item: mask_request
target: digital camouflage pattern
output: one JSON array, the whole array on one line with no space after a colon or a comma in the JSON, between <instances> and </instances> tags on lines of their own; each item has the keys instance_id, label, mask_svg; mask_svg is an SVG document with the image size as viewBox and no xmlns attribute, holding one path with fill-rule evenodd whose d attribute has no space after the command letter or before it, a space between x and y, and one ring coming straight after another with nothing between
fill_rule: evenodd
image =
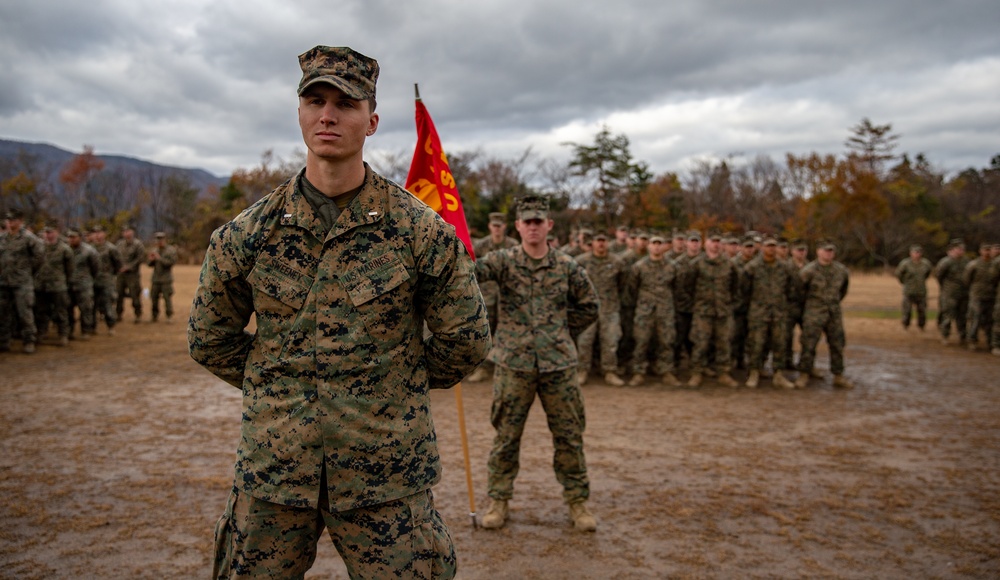
<instances>
[{"instance_id":1,"label":"digital camouflage pattern","mask_svg":"<svg viewBox=\"0 0 1000 580\"><path fill-rule=\"evenodd\" d=\"M140 269L147 256L145 248L141 241L136 238L129 242L123 239L117 242L117 248L122 260L122 270L118 272L116 291L116 309L117 319L121 320L124 309L125 297L130 298L136 321L140 318L142 313L141 286L141 276Z\"/></svg>"},{"instance_id":2,"label":"digital camouflage pattern","mask_svg":"<svg viewBox=\"0 0 1000 580\"><path fill-rule=\"evenodd\" d=\"M674 348L676 329L673 288L675 280L676 268L666 258L655 261L646 256L632 267L632 275L630 281L636 300L633 328L635 347L631 360L632 374L641 376L647 372L650 360L652 360L654 374L661 375L675 372ZM652 356L649 351L651 342L655 339L656 349Z\"/></svg>"},{"instance_id":3,"label":"digital camouflage pattern","mask_svg":"<svg viewBox=\"0 0 1000 580\"><path fill-rule=\"evenodd\" d=\"M903 287L902 307L902 323L904 327L909 327L913 310L916 309L918 327L923 329L926 323L927 293L926 281L934 269L929 259L921 257L917 262L908 257L899 262L894 274Z\"/></svg>"},{"instance_id":4,"label":"digital camouflage pattern","mask_svg":"<svg viewBox=\"0 0 1000 580\"><path fill-rule=\"evenodd\" d=\"M441 466L430 410L428 388L450 388L481 363L490 345L489 325L470 259L451 226L427 206L365 165L365 185L328 232L300 191L301 172L212 234L191 313L188 334L191 357L243 393L243 418L234 485L239 490L260 499L289 506L317 508L323 500L334 513L382 503L426 490L440 479ZM256 313L256 335L244 330ZM321 499L321 475L325 469L327 495ZM431 333L424 340L424 323Z\"/></svg>"},{"instance_id":5,"label":"digital camouflage pattern","mask_svg":"<svg viewBox=\"0 0 1000 580\"><path fill-rule=\"evenodd\" d=\"M58 240L54 243L44 243L44 257L42 266L35 276L35 320L38 334L43 337L47 334L50 321L54 322L60 337L68 337L70 332L68 312L70 303L69 290L69 281L73 276L75 259L71 248L65 242Z\"/></svg>"},{"instance_id":6,"label":"digital camouflage pattern","mask_svg":"<svg viewBox=\"0 0 1000 580\"><path fill-rule=\"evenodd\" d=\"M795 291L788 301L784 355L787 370L794 370L796 366L794 359L793 341L795 334L796 325L801 329L805 299L801 279L799 275L808 262L798 263L793 257L789 257L787 263L796 274L793 284L795 285Z\"/></svg>"},{"instance_id":7,"label":"digital camouflage pattern","mask_svg":"<svg viewBox=\"0 0 1000 580\"><path fill-rule=\"evenodd\" d=\"M776 259L768 263L761 254L747 264L740 278L741 294L748 303L747 315L749 356L748 365L749 370L762 370L767 352L772 352L774 370L782 370L786 368L785 350L789 303L799 299L798 273L789 263Z\"/></svg>"},{"instance_id":8,"label":"digital camouflage pattern","mask_svg":"<svg viewBox=\"0 0 1000 580\"><path fill-rule=\"evenodd\" d=\"M430 490L374 506L332 513L271 503L234 490L230 495L225 512L216 527L213 578L219 580L234 578L303 578L315 560L317 544L325 526L351 578L409 578L425 580L449 579L455 576L457 565L452 538L435 508Z\"/></svg>"},{"instance_id":9,"label":"digital camouflage pattern","mask_svg":"<svg viewBox=\"0 0 1000 580\"><path fill-rule=\"evenodd\" d=\"M34 275L42 266L44 258L44 244L38 237L22 227L16 234L6 233L0 236L0 313L16 313L22 340L27 344L33 344L37 338L37 331L34 314L35 295L34 290ZM8 349L13 330L13 316L3 314L0 318L0 348Z\"/></svg>"},{"instance_id":10,"label":"digital camouflage pattern","mask_svg":"<svg viewBox=\"0 0 1000 580\"><path fill-rule=\"evenodd\" d=\"M693 298L691 332L691 339L693 346L691 370L693 374L701 374L708 366L708 357L710 349L714 348L714 365L720 374L729 373L731 366L731 343L733 324L733 306L738 290L738 272L732 262L723 255L711 258L703 254L696 259L690 262L690 277L688 281Z\"/></svg>"},{"instance_id":11,"label":"digital camouflage pattern","mask_svg":"<svg viewBox=\"0 0 1000 580\"><path fill-rule=\"evenodd\" d=\"M77 247L73 248L74 262L73 276L70 281L70 303L67 316L69 320L70 334L72 334L75 326L75 311L79 312L81 334L94 334L96 330L96 325L94 309L94 281L100 270L100 258L94 247L87 243L81 241Z\"/></svg>"},{"instance_id":12,"label":"digital camouflage pattern","mask_svg":"<svg viewBox=\"0 0 1000 580\"><path fill-rule=\"evenodd\" d=\"M679 361L684 353L691 354L693 346L690 337L694 299L691 278L694 273L690 263L699 256L692 257L685 252L673 262L675 269L674 302L676 322L675 351L675 361Z\"/></svg>"},{"instance_id":13,"label":"digital camouflage pattern","mask_svg":"<svg viewBox=\"0 0 1000 580\"><path fill-rule=\"evenodd\" d=\"M994 323L992 329L990 342L991 347L995 349L1000 349L1000 255L992 260L992 271L997 283L994 289L998 298L994 301L994 305L992 313L992 319Z\"/></svg>"},{"instance_id":14,"label":"digital camouflage pattern","mask_svg":"<svg viewBox=\"0 0 1000 580\"><path fill-rule=\"evenodd\" d=\"M591 251L576 257L577 263L583 267L597 292L600 303L597 322L586 328L577 339L577 346L579 354L579 367L581 371L590 371L592 364L592 356L595 340L599 339L600 365L602 373L617 373L619 342L622 338L622 295L628 282L629 268L621 258L610 253L603 257L597 257Z\"/></svg>"},{"instance_id":15,"label":"digital camouflage pattern","mask_svg":"<svg viewBox=\"0 0 1000 580\"><path fill-rule=\"evenodd\" d=\"M738 291L734 297L733 308L733 328L731 352L731 358L738 368L742 368L747 354L747 344L749 332L748 320L749 298ZM746 267L754 258L747 260L742 252L730 259L736 268L738 280L741 278Z\"/></svg>"},{"instance_id":16,"label":"digital camouflage pattern","mask_svg":"<svg viewBox=\"0 0 1000 580\"><path fill-rule=\"evenodd\" d=\"M549 251L543 259L535 260L526 254L522 247L518 247L494 252L476 261L475 270L479 281L497 281L500 288L499 319L494 343L489 358L493 363L516 370L550 372L578 366L578 354L574 339L598 317L599 299L584 269L571 257L560 251Z\"/></svg>"},{"instance_id":17,"label":"digital camouflage pattern","mask_svg":"<svg viewBox=\"0 0 1000 580\"><path fill-rule=\"evenodd\" d=\"M998 274L989 258L978 257L968 263L963 274L963 281L969 292L968 307L966 318L967 340L973 343L977 342L978 331L982 330L987 344L990 342L994 318L992 314L997 293L997 284Z\"/></svg>"},{"instance_id":18,"label":"digital camouflage pattern","mask_svg":"<svg viewBox=\"0 0 1000 580\"><path fill-rule=\"evenodd\" d=\"M847 293L849 285L849 270L842 264L836 261L825 267L817 261L813 261L799 272L805 301L804 306L801 342L802 351L799 364L799 370L804 373L809 373L814 367L817 346L821 337L825 334L829 349L830 369L834 375L841 375L844 371L844 348L846 344L841 306L841 302Z\"/></svg>"},{"instance_id":19,"label":"digital camouflage pattern","mask_svg":"<svg viewBox=\"0 0 1000 580\"><path fill-rule=\"evenodd\" d=\"M318 82L323 82L333 85L353 99L364 100L376 98L376 86L379 73L379 66L376 60L346 47L317 46L299 56L300 67L303 74L298 87L298 94L301 95L310 86Z\"/></svg>"},{"instance_id":20,"label":"digital camouflage pattern","mask_svg":"<svg viewBox=\"0 0 1000 580\"><path fill-rule=\"evenodd\" d=\"M94 282L94 293L95 325L98 318L103 318L108 328L112 329L115 325L117 318L115 307L116 298L115 294L116 288L117 273L122 264L122 257L116 245L106 241L93 247L98 252L100 268Z\"/></svg>"},{"instance_id":21,"label":"digital camouflage pattern","mask_svg":"<svg viewBox=\"0 0 1000 580\"><path fill-rule=\"evenodd\" d=\"M563 487L563 499L568 503L588 499L590 490L583 445L583 434L586 422L582 395L577 383L575 366L553 371L545 372L534 369L523 371L497 365L494 372L494 390L490 421L496 432L488 464L488 493L491 498L509 500L513 497L514 481L519 470L519 454L521 439L528 413L536 397L541 401L553 440L554 453L553 466L557 480Z\"/></svg>"},{"instance_id":22,"label":"digital camouflage pattern","mask_svg":"<svg viewBox=\"0 0 1000 580\"><path fill-rule=\"evenodd\" d=\"M964 340L966 332L966 317L968 306L968 290L964 281L964 270L969 261L964 255L956 259L946 255L936 265L934 273L939 283L939 312L938 327L943 338L947 339L951 333L951 328L954 323L959 337Z\"/></svg>"},{"instance_id":23,"label":"digital camouflage pattern","mask_svg":"<svg viewBox=\"0 0 1000 580\"><path fill-rule=\"evenodd\" d=\"M496 282L490 281L484 281L479 284L486 306L491 328L491 332L495 332L497 316L497 308L499 296L499 288ZM477 241L474 245L474 250L477 260L482 258L494 251L517 247L520 242L508 236L504 237L500 244L494 244L490 236L487 236Z\"/></svg>"}]
</instances>

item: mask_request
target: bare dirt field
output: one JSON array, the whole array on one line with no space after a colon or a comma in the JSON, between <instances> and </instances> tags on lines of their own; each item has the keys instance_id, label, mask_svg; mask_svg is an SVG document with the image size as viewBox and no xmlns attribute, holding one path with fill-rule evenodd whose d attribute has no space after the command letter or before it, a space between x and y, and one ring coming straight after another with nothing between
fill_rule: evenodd
<instances>
[{"instance_id":1,"label":"bare dirt field","mask_svg":"<svg viewBox=\"0 0 1000 580\"><path fill-rule=\"evenodd\" d=\"M889 276L855 275L847 301L847 374L857 385L853 391L833 390L828 377L804 390L728 389L709 381L698 391L653 387L611 388L595 383L584 386L587 414L586 450L592 484L591 506L600 523L594 535L573 532L551 468L552 445L537 403L524 436L521 467L508 526L498 532L471 528L454 391L435 391L432 404L446 470L435 499L454 535L462 578L695 578L768 577L893 578L1000 577L1000 357L940 345L933 321L925 333L902 332L896 316L899 285ZM64 347L42 345L36 354L0 353L0 578L193 578L209 576L213 528L229 492L240 420L240 392L209 375L187 357L184 322L197 277L196 266L177 267L179 316L170 324L135 323L128 312L117 333ZM492 437L489 383L463 385L478 510L485 511L485 465ZM337 554L327 541L309 577L347 577Z\"/></svg>"}]
</instances>

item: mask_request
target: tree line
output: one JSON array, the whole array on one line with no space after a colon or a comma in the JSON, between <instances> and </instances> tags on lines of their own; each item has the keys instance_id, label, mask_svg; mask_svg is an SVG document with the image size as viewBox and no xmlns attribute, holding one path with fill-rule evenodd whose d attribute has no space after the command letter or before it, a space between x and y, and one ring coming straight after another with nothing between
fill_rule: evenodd
<instances>
[{"instance_id":1,"label":"tree line","mask_svg":"<svg viewBox=\"0 0 1000 580\"><path fill-rule=\"evenodd\" d=\"M515 200L528 193L543 193L552 199L557 234L563 242L574 228L609 230L621 225L669 233L675 229L717 230L738 235L752 230L815 243L823 238L837 242L839 259L855 267L889 267L904 258L911 244L921 244L930 257L942 255L950 238L962 238L972 250L980 243L1000 241L1000 154L993 156L987 168L969 168L947 177L924 156L896 152L898 137L890 124L879 125L865 119L849 129L842 154L787 154L781 161L764 155L700 161L684 172L651 173L648 164L633 157L628 136L602 128L590 143L565 143L571 154L565 163L526 150L510 158L479 150L450 152L449 160L473 235L486 235L489 212L506 212L512 225ZM236 169L224 186L200 192L185 175L119 167L111 170L88 147L60 169L53 183L50 169L26 153L0 164L0 209L15 207L24 210L30 224L37 226L54 221L74 228L101 225L113 235L127 223L147 223L153 231L165 231L192 261L198 261L212 231L296 173L305 163L300 152L285 160L266 150L257 166ZM368 160L378 172L402 185L409 167L410 152L374 152Z\"/></svg>"}]
</instances>

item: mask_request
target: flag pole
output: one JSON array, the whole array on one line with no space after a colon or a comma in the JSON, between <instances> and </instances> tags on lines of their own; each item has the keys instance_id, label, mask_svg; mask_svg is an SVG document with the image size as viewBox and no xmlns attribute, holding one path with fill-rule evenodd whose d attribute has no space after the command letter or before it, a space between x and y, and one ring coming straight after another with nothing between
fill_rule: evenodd
<instances>
[{"instance_id":1,"label":"flag pole","mask_svg":"<svg viewBox=\"0 0 1000 580\"><path fill-rule=\"evenodd\" d=\"M476 529L478 526L476 515L473 480L472 479L468 439L467 434L462 393L462 384L460 381L455 387L455 391L459 426L461 437L470 509L470 517L473 528Z\"/></svg>"},{"instance_id":2,"label":"flag pole","mask_svg":"<svg viewBox=\"0 0 1000 580\"><path fill-rule=\"evenodd\" d=\"M418 83L414 83L415 97L416 100L419 101L421 100L421 96L420 98Z\"/></svg>"}]
</instances>

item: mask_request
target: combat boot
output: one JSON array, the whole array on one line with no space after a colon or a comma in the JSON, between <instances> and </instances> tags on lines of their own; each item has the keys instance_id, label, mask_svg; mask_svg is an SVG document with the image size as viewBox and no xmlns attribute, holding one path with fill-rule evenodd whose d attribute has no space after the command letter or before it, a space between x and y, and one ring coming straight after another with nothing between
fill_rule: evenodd
<instances>
[{"instance_id":1,"label":"combat boot","mask_svg":"<svg viewBox=\"0 0 1000 580\"><path fill-rule=\"evenodd\" d=\"M488 371L482 366L480 366L465 380L468 382L481 382L486 381L489 377Z\"/></svg>"},{"instance_id":2,"label":"combat boot","mask_svg":"<svg viewBox=\"0 0 1000 580\"><path fill-rule=\"evenodd\" d=\"M1000 347L996 347L991 350L991 354L995 356L1000 356Z\"/></svg>"},{"instance_id":3,"label":"combat boot","mask_svg":"<svg viewBox=\"0 0 1000 580\"><path fill-rule=\"evenodd\" d=\"M814 367L809 372L810 377L812 378L819 379L821 380L825 378L825 376L823 372L818 369Z\"/></svg>"},{"instance_id":4,"label":"combat boot","mask_svg":"<svg viewBox=\"0 0 1000 580\"><path fill-rule=\"evenodd\" d=\"M620 387L625 385L625 382L613 372L609 372L604 374L604 381L607 385L612 386Z\"/></svg>"},{"instance_id":5,"label":"combat boot","mask_svg":"<svg viewBox=\"0 0 1000 580\"><path fill-rule=\"evenodd\" d=\"M586 500L581 500L569 504L569 513L574 525L574 528L580 531L592 532L596 530L597 525L596 518L591 514L586 506Z\"/></svg>"},{"instance_id":6,"label":"combat boot","mask_svg":"<svg viewBox=\"0 0 1000 580\"><path fill-rule=\"evenodd\" d=\"M847 378L842 375L834 375L833 383L834 387L846 389L853 389L854 385Z\"/></svg>"},{"instance_id":7,"label":"combat boot","mask_svg":"<svg viewBox=\"0 0 1000 580\"><path fill-rule=\"evenodd\" d=\"M794 389L796 385L790 381L779 371L775 373L773 380L773 386L786 389Z\"/></svg>"},{"instance_id":8,"label":"combat boot","mask_svg":"<svg viewBox=\"0 0 1000 580\"><path fill-rule=\"evenodd\" d=\"M745 383L745 386L752 389L757 388L759 383L760 377L759 371L755 370L751 370Z\"/></svg>"},{"instance_id":9,"label":"combat boot","mask_svg":"<svg viewBox=\"0 0 1000 580\"><path fill-rule=\"evenodd\" d=\"M809 373L801 372L798 377L794 384L794 387L800 389L804 389L808 384L810 377Z\"/></svg>"},{"instance_id":10,"label":"combat boot","mask_svg":"<svg viewBox=\"0 0 1000 580\"><path fill-rule=\"evenodd\" d=\"M644 376L640 374L634 374L631 378L628 383L629 386L639 386L643 384L644 380Z\"/></svg>"},{"instance_id":11,"label":"combat boot","mask_svg":"<svg viewBox=\"0 0 1000 580\"><path fill-rule=\"evenodd\" d=\"M64 347L69 345L69 340L68 336L60 336L58 343L58 345Z\"/></svg>"},{"instance_id":12,"label":"combat boot","mask_svg":"<svg viewBox=\"0 0 1000 580\"><path fill-rule=\"evenodd\" d=\"M715 378L717 375L715 371L710 368L703 370L704 375L710 378Z\"/></svg>"},{"instance_id":13,"label":"combat boot","mask_svg":"<svg viewBox=\"0 0 1000 580\"><path fill-rule=\"evenodd\" d=\"M586 371L580 371L577 373L578 385L580 386L584 385L586 383L588 376L588 372Z\"/></svg>"},{"instance_id":14,"label":"combat boot","mask_svg":"<svg viewBox=\"0 0 1000 580\"><path fill-rule=\"evenodd\" d=\"M660 380L663 385L669 387L678 387L682 384L680 382L673 373L668 372L660 376Z\"/></svg>"},{"instance_id":15,"label":"combat boot","mask_svg":"<svg viewBox=\"0 0 1000 580\"><path fill-rule=\"evenodd\" d=\"M702 380L702 375L699 373L694 373L690 378L687 384L688 388L697 388L701 386Z\"/></svg>"},{"instance_id":16,"label":"combat boot","mask_svg":"<svg viewBox=\"0 0 1000 580\"><path fill-rule=\"evenodd\" d=\"M967 346L967 349L972 352L978 351L977 350L977 343L975 342L969 342Z\"/></svg>"},{"instance_id":17,"label":"combat boot","mask_svg":"<svg viewBox=\"0 0 1000 580\"><path fill-rule=\"evenodd\" d=\"M737 381L728 373L723 373L718 376L718 382L727 387L734 388L738 387Z\"/></svg>"},{"instance_id":18,"label":"combat boot","mask_svg":"<svg viewBox=\"0 0 1000 580\"><path fill-rule=\"evenodd\" d=\"M492 499L490 507L482 519L481 526L486 529L498 529L503 527L508 516L509 510L507 500Z\"/></svg>"},{"instance_id":19,"label":"combat boot","mask_svg":"<svg viewBox=\"0 0 1000 580\"><path fill-rule=\"evenodd\" d=\"M25 342L23 345L23 352L26 354L31 354L35 353L36 347L35 349L35 344L32 342Z\"/></svg>"}]
</instances>

